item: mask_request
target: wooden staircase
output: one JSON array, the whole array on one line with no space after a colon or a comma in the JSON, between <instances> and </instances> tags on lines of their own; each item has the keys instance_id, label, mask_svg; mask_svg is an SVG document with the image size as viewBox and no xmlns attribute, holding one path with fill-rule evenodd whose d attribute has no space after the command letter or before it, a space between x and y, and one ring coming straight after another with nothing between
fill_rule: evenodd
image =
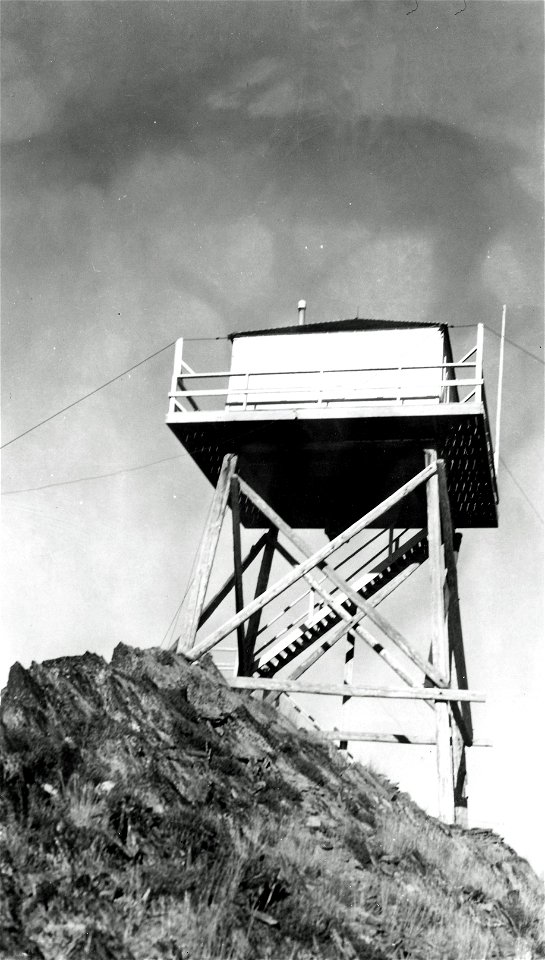
<instances>
[{"instance_id":1,"label":"wooden staircase","mask_svg":"<svg viewBox=\"0 0 545 960\"><path fill-rule=\"evenodd\" d=\"M290 625L266 643L256 652L252 675L271 679L278 672L323 637L340 622L341 617L321 601L316 606L313 612L305 617L302 622ZM410 566L421 564L428 557L428 539L426 530L421 530L395 549L385 548L387 554L382 559L373 563L372 568L359 571L347 581L356 590L363 599L369 600ZM354 604L344 596L340 590L331 591L339 603L352 615L356 612Z\"/></svg>"}]
</instances>

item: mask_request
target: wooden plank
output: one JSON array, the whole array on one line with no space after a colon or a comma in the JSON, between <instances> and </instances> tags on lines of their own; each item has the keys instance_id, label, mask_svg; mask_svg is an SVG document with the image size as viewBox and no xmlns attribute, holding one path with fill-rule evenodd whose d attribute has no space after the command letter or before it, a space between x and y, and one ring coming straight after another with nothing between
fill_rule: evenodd
<instances>
[{"instance_id":1,"label":"wooden plank","mask_svg":"<svg viewBox=\"0 0 545 960\"><path fill-rule=\"evenodd\" d=\"M346 644L344 664L344 671L343 682L347 687L353 685L353 674L355 651L355 635L353 631L349 631L346 638ZM345 709L351 698L348 696L343 696L341 704L341 719ZM339 749L346 751L348 748L348 741L343 738L339 744Z\"/></svg>"},{"instance_id":2,"label":"wooden plank","mask_svg":"<svg viewBox=\"0 0 545 960\"><path fill-rule=\"evenodd\" d=\"M278 535L275 528L271 528L266 535L266 542L261 564L257 580L255 594L256 598L262 595L268 586L273 559ZM249 661L253 668L253 661L255 644L260 624L262 613L262 607L249 618L246 633L246 641Z\"/></svg>"},{"instance_id":3,"label":"wooden plank","mask_svg":"<svg viewBox=\"0 0 545 960\"><path fill-rule=\"evenodd\" d=\"M446 583L449 595L448 626L450 655L454 661L458 687L467 687L468 681L463 642L463 638L458 589L456 556L447 484L446 468L443 461L439 459L437 476L439 488L439 497L444 545L446 570ZM468 827L468 777L465 747L473 743L473 729L470 703L453 704L451 728L452 756L452 770L454 801L454 821L464 827Z\"/></svg>"},{"instance_id":4,"label":"wooden plank","mask_svg":"<svg viewBox=\"0 0 545 960\"><path fill-rule=\"evenodd\" d=\"M230 492L229 503L231 508L232 524L233 551L235 606L236 611L240 612L244 607L241 546L240 506L239 502L240 492L238 477L234 474L230 481ZM248 657L245 640L246 636L245 626L242 622L237 628L238 664L238 674L244 676L250 672L251 662Z\"/></svg>"},{"instance_id":5,"label":"wooden plank","mask_svg":"<svg viewBox=\"0 0 545 960\"><path fill-rule=\"evenodd\" d=\"M347 630L352 626L356 626L365 615L359 611L352 619L352 623L342 622L331 637L318 645L310 654L290 675L290 679L298 679L346 634ZM391 593L399 585L412 574L417 567L414 565L413 567L403 571L387 585L375 594L371 601L373 605L377 605ZM379 656L382 651L375 650Z\"/></svg>"},{"instance_id":6,"label":"wooden plank","mask_svg":"<svg viewBox=\"0 0 545 960\"><path fill-rule=\"evenodd\" d=\"M497 390L496 411L495 437L494 444L494 469L497 476L499 469L500 443L501 410L502 404L503 375L504 365L505 332L506 320L506 304L504 304L502 311L502 319L500 341L500 351Z\"/></svg>"},{"instance_id":7,"label":"wooden plank","mask_svg":"<svg viewBox=\"0 0 545 960\"><path fill-rule=\"evenodd\" d=\"M396 405L390 404L381 406L359 405L355 407L331 408L320 407L316 405L305 408L280 408L252 410L233 409L201 410L196 413L176 413L167 415L167 423L196 423L215 424L225 422L232 424L250 422L254 423L283 420L339 420L368 418L373 419L385 419L400 418L422 420L429 426L432 421L442 417L467 419L483 414L482 403L476 401L466 406L462 403L444 403L431 405Z\"/></svg>"},{"instance_id":8,"label":"wooden plank","mask_svg":"<svg viewBox=\"0 0 545 960\"><path fill-rule=\"evenodd\" d=\"M235 575L233 574L227 578L214 596L205 606L201 615L199 622L199 628L205 623L229 594L233 588L235 583ZM241 565L242 573L248 568L261 551L267 540L267 535L265 532L250 549L248 553L243 559Z\"/></svg>"},{"instance_id":9,"label":"wooden plank","mask_svg":"<svg viewBox=\"0 0 545 960\"><path fill-rule=\"evenodd\" d=\"M334 596L309 572L305 578L312 588L321 596L324 601L340 618L344 620L348 628L352 630L372 649L409 685L414 685L411 677L393 654L387 650L377 641L376 637L364 628L360 621L367 615L365 611L360 611L361 617L356 620L343 605L342 601ZM279 543L278 550L292 562L296 563L295 558Z\"/></svg>"},{"instance_id":10,"label":"wooden plank","mask_svg":"<svg viewBox=\"0 0 545 960\"><path fill-rule=\"evenodd\" d=\"M461 731L457 724L451 722L452 764L454 811L454 822L465 828L469 827L468 816L468 781L466 749Z\"/></svg>"},{"instance_id":11,"label":"wooden plank","mask_svg":"<svg viewBox=\"0 0 545 960\"><path fill-rule=\"evenodd\" d=\"M178 338L175 345L174 360L173 375L171 383L171 391L169 395L169 414L173 414L176 413L176 402L174 396L177 390L178 378L180 374L182 365L183 343L183 338ZM195 409L198 409L197 405L195 403Z\"/></svg>"},{"instance_id":12,"label":"wooden plank","mask_svg":"<svg viewBox=\"0 0 545 960\"><path fill-rule=\"evenodd\" d=\"M428 481L426 487L428 528L428 543L431 585L432 615L432 651L433 661L443 676L449 677L449 656L444 599L444 583L445 573L441 535L441 524L438 477L436 472ZM454 822L454 801L452 755L450 739L450 717L448 703L435 703L436 724L436 746L438 785L438 816L444 823ZM426 461L430 464L435 463L437 459L435 447L425 450Z\"/></svg>"},{"instance_id":13,"label":"wooden plank","mask_svg":"<svg viewBox=\"0 0 545 960\"><path fill-rule=\"evenodd\" d=\"M329 730L320 733L327 741L354 742L373 742L416 745L435 745L436 741L428 736L399 734L391 733Z\"/></svg>"},{"instance_id":14,"label":"wooden plank","mask_svg":"<svg viewBox=\"0 0 545 960\"><path fill-rule=\"evenodd\" d=\"M369 601L364 600L332 566L323 560L316 563L329 579L357 608L362 610L377 627L427 676L439 686L448 686L445 675L418 654L404 636L377 611ZM271 523L275 524L278 528L303 556L310 558L312 554L309 545L241 478L241 488L246 495ZM436 466L432 463L433 470L430 476L435 474ZM336 541L345 535L341 534ZM307 575L306 580L311 583ZM332 606L331 600L327 602Z\"/></svg>"},{"instance_id":15,"label":"wooden plank","mask_svg":"<svg viewBox=\"0 0 545 960\"><path fill-rule=\"evenodd\" d=\"M290 376L318 374L327 375L337 373L341 374L362 373L392 372L422 370L440 370L461 367L474 367L476 364L465 362L476 351L475 347L464 357L458 361L443 362L436 364L421 364L385 366L363 367L314 368L282 370L262 370L256 369L235 371L231 370L215 371L193 371L184 363L188 370L187 379L242 378L248 375L252 377L263 376ZM305 388L308 392L309 388Z\"/></svg>"},{"instance_id":16,"label":"wooden plank","mask_svg":"<svg viewBox=\"0 0 545 960\"><path fill-rule=\"evenodd\" d=\"M475 378L441 379L433 385L433 392L427 393L429 386L425 383L411 383L411 392L394 392L391 383L375 383L367 388L353 388L347 389L345 384L331 384L321 390L310 387L282 386L278 387L253 385L249 390L246 386L228 386L224 388L203 388L179 390L169 395L172 400L185 396L189 399L196 397L229 397L228 404L238 403L245 409L248 402L255 406L261 402L270 405L282 403L295 407L299 404L314 405L321 403L343 403L360 402L371 403L375 401L385 400L401 405L402 400L432 400L438 398L438 392L445 387L474 386L476 382ZM232 374L232 378L245 376L242 374ZM260 375L251 373L252 377Z\"/></svg>"},{"instance_id":17,"label":"wooden plank","mask_svg":"<svg viewBox=\"0 0 545 960\"><path fill-rule=\"evenodd\" d=\"M386 733L372 732L327 730L329 731L321 731L321 735L327 740L334 741L359 741L417 745L436 745L436 739L428 736L416 735L413 734L407 735L399 733ZM476 740L473 745L474 747L489 748L493 745L489 741Z\"/></svg>"},{"instance_id":18,"label":"wooden plank","mask_svg":"<svg viewBox=\"0 0 545 960\"><path fill-rule=\"evenodd\" d=\"M188 655L195 644L195 638L205 598L212 567L227 506L230 489L230 481L236 467L236 455L226 454L224 458L198 553L194 574L185 600L180 623L180 640L179 649Z\"/></svg>"},{"instance_id":19,"label":"wooden plank","mask_svg":"<svg viewBox=\"0 0 545 960\"><path fill-rule=\"evenodd\" d=\"M448 625L450 650L453 656L457 680L457 684L460 688L467 687L468 681L464 649L458 587L456 555L454 547L454 539L447 483L446 468L443 460L437 460L440 507L445 554L446 580L449 592ZM471 707L467 704L461 707L462 718L455 712L454 717L460 727L466 744L471 745L473 738Z\"/></svg>"},{"instance_id":20,"label":"wooden plank","mask_svg":"<svg viewBox=\"0 0 545 960\"><path fill-rule=\"evenodd\" d=\"M347 630L352 626L356 626L365 615L359 611L352 619L352 623L342 623L331 637L323 642L314 650L310 654L290 675L290 679L298 679L346 634ZM417 568L416 563L413 567L401 572L397 577L374 595L371 601L373 605L377 605L381 602L414 572ZM377 643L374 645L375 652L381 657L382 651L376 650Z\"/></svg>"},{"instance_id":21,"label":"wooden plank","mask_svg":"<svg viewBox=\"0 0 545 960\"><path fill-rule=\"evenodd\" d=\"M318 641L318 645L304 661L297 666L295 670L291 672L290 679L297 679L301 676L329 650L341 640L351 628L355 627L364 616L361 612L359 612L348 622L343 621L337 627L329 638L322 642Z\"/></svg>"},{"instance_id":22,"label":"wooden plank","mask_svg":"<svg viewBox=\"0 0 545 960\"><path fill-rule=\"evenodd\" d=\"M359 591L368 590L370 582L369 577L376 578L394 565L404 556L417 545L421 545L426 535L424 529L406 541L403 546L379 562L374 562L383 552L383 548L370 560L351 575L352 585ZM286 634L285 641L287 646L301 638L310 628L318 624L325 614L323 608L314 606L313 613L301 614L288 626L281 630L278 636ZM297 598L292 599L283 610L274 614L262 628L263 632L284 615L306 595L301 593ZM364 547L360 547L339 563L337 569L359 554ZM259 662L260 668L273 657L273 653L268 651ZM380 531L364 545L366 547L382 535L384 531ZM271 640L261 648L260 653L270 646ZM314 591L308 590L309 598L313 597ZM378 592L382 593L386 585L392 581L388 580L386 584ZM370 601L371 603L375 594L371 594ZM397 575L391 579L397 582ZM282 650L281 643L277 649Z\"/></svg>"},{"instance_id":23,"label":"wooden plank","mask_svg":"<svg viewBox=\"0 0 545 960\"><path fill-rule=\"evenodd\" d=\"M298 679L306 672L330 649L345 636L350 627L356 626L365 615L360 611L353 617L351 622L342 622L330 637L322 642L317 641L317 645L312 651L309 656L290 673L290 679ZM401 572L391 581L375 594L371 601L374 605L378 605L416 570L419 565L413 564L412 566ZM272 695L268 700L273 703L278 703L279 695ZM375 644L373 648L378 655L382 656L382 650L375 649L380 645Z\"/></svg>"},{"instance_id":24,"label":"wooden plank","mask_svg":"<svg viewBox=\"0 0 545 960\"><path fill-rule=\"evenodd\" d=\"M276 597L325 559L337 548L347 542L358 533L427 480L435 471L436 467L433 465L423 470L375 508L370 511L327 544L322 547L279 580L259 597L250 602L242 611L231 618L187 652L190 659L197 659L214 647L219 641L230 634L239 624L244 622L254 613Z\"/></svg>"},{"instance_id":25,"label":"wooden plank","mask_svg":"<svg viewBox=\"0 0 545 960\"><path fill-rule=\"evenodd\" d=\"M236 689L259 690L268 690L289 693L316 694L342 697L346 695L353 697L370 698L412 700L430 700L445 703L451 701L464 701L485 702L485 694L479 691L448 689L436 687L425 688L407 687L401 689L385 688L375 688L356 686L349 686L342 684L326 684L296 681L288 679L275 680L256 677L236 677L229 681L229 685Z\"/></svg>"}]
</instances>

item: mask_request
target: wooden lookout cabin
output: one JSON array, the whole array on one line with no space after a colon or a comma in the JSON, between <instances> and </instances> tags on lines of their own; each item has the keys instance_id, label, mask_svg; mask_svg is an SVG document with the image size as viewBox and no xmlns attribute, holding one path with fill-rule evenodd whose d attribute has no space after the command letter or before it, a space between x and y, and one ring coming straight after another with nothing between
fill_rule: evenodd
<instances>
[{"instance_id":1,"label":"wooden lookout cabin","mask_svg":"<svg viewBox=\"0 0 545 960\"><path fill-rule=\"evenodd\" d=\"M335 697L422 700L435 714L433 738L392 735L392 742L437 744L440 817L463 822L467 811L465 748L474 745L470 703L484 696L468 689L458 597L456 565L463 527L497 527L497 489L483 378L483 327L477 325L475 344L462 358L454 360L447 325L360 319L306 324L301 302L298 325L231 334L231 361L228 370L196 372L185 360L183 339L177 341L167 424L216 490L192 577L183 603L179 649L194 660L235 637L232 686L256 690L278 703L300 692ZM377 608L426 561L429 567L431 619L425 652L413 645ZM353 660L361 644L374 652L403 682L394 687L358 687L352 683ZM232 516L233 559L231 575L211 598L207 593L218 540L228 505ZM337 683L312 682L313 666L340 640L345 645L344 670ZM366 730L326 730L323 735L344 745L353 740L389 739ZM325 531L328 540L317 550L310 547L299 531L311 528ZM241 527L262 532L243 556ZM275 579L272 574L281 557L286 569ZM230 597L232 607L220 617Z\"/></svg>"}]
</instances>

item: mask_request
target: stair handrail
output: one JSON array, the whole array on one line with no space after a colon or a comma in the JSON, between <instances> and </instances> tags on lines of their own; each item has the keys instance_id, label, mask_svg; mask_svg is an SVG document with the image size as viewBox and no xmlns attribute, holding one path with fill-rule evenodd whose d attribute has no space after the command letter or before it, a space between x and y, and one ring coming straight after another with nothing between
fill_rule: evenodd
<instances>
[{"instance_id":1,"label":"stair handrail","mask_svg":"<svg viewBox=\"0 0 545 960\"><path fill-rule=\"evenodd\" d=\"M261 635L305 598L312 592L312 588L308 588L291 601L257 631L257 638ZM307 616L308 611L305 612L285 626L279 633L262 645L260 649L255 651L256 655L264 650L275 640L304 621ZM385 530L381 530L350 554L335 565L335 569L339 571L342 566L384 534ZM349 582L353 583L356 576L368 565L375 562L380 555L389 548L389 542L371 557L367 559L361 567L351 573ZM315 609L320 610L325 606L323 601L318 601ZM339 588L333 587L331 592L334 597L340 593ZM319 579L319 583L324 583L328 577L324 576ZM399 536L403 536L410 530L406 527Z\"/></svg>"},{"instance_id":2,"label":"stair handrail","mask_svg":"<svg viewBox=\"0 0 545 960\"><path fill-rule=\"evenodd\" d=\"M254 654L254 661L284 635L297 629L307 618L309 612L304 612L302 615L265 643ZM395 562L416 546L422 543L428 534L425 527L416 534L410 538L395 552L397 556ZM321 601L316 608L316 613L307 623L307 629L317 626L324 617L324 610L328 608L325 602ZM259 664L260 669L276 657L281 655L285 645L275 653L269 655L269 659ZM361 593L366 585L358 586L352 575L349 583ZM278 615L266 624L263 630L267 628L280 617ZM332 591L337 596L343 592L336 588ZM377 571L375 577L370 582L380 576L383 571ZM343 605L348 602L346 595L342 601ZM334 620L339 620L332 610Z\"/></svg>"}]
</instances>

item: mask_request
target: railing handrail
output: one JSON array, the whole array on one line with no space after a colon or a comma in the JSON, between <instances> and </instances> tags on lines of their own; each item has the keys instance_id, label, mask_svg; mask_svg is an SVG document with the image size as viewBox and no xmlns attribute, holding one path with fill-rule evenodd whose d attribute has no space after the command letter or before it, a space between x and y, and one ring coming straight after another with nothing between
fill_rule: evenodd
<instances>
[{"instance_id":1,"label":"railing handrail","mask_svg":"<svg viewBox=\"0 0 545 960\"><path fill-rule=\"evenodd\" d=\"M288 387L269 387L265 385L247 387L246 385L239 387L230 386L226 388L189 390L177 391L169 393L170 399L177 398L204 397L241 395L243 397L249 393L254 397L261 395L282 394L306 394L314 392L312 386L287 388ZM433 384L434 388L461 386L482 386L484 380L473 378L469 379L447 380L442 379ZM370 384L359 387L347 388L345 384L338 384L338 387L344 389L346 396L357 394L363 389L376 391L388 389L392 390L392 383L386 384ZM411 398L418 399L422 394L417 394L412 397L408 394L404 394L403 399ZM321 398L325 401L336 398L322 393ZM426 395L435 397L435 393ZM330 390L337 385L331 385ZM430 386L428 383L422 386Z\"/></svg>"},{"instance_id":2,"label":"railing handrail","mask_svg":"<svg viewBox=\"0 0 545 960\"><path fill-rule=\"evenodd\" d=\"M477 327L477 343L458 360L445 359L439 363L411 363L380 366L326 367L319 368L215 370L195 371L181 356L182 340L176 350L174 375L169 396L171 414L202 412L195 401L202 397L218 403L224 397L225 407L253 411L260 407L285 407L334 406L376 402L400 405L409 402L467 403L472 400L482 404L484 381L483 368L483 329L481 323ZM381 372L387 375L389 382L376 382ZM417 373L427 374L423 383ZM459 395L462 387L464 396ZM361 375L366 382L360 382Z\"/></svg>"},{"instance_id":3,"label":"railing handrail","mask_svg":"<svg viewBox=\"0 0 545 960\"><path fill-rule=\"evenodd\" d=\"M342 368L327 368L280 370L272 370L210 371L186 373L180 372L176 378L185 380L196 379L231 378L250 376L294 376L339 373L345 374L356 373L388 372L422 370L442 370L450 368L467 367L476 368L477 364L475 361L471 362L464 361L459 363L447 362L439 364L420 364L364 367Z\"/></svg>"}]
</instances>

